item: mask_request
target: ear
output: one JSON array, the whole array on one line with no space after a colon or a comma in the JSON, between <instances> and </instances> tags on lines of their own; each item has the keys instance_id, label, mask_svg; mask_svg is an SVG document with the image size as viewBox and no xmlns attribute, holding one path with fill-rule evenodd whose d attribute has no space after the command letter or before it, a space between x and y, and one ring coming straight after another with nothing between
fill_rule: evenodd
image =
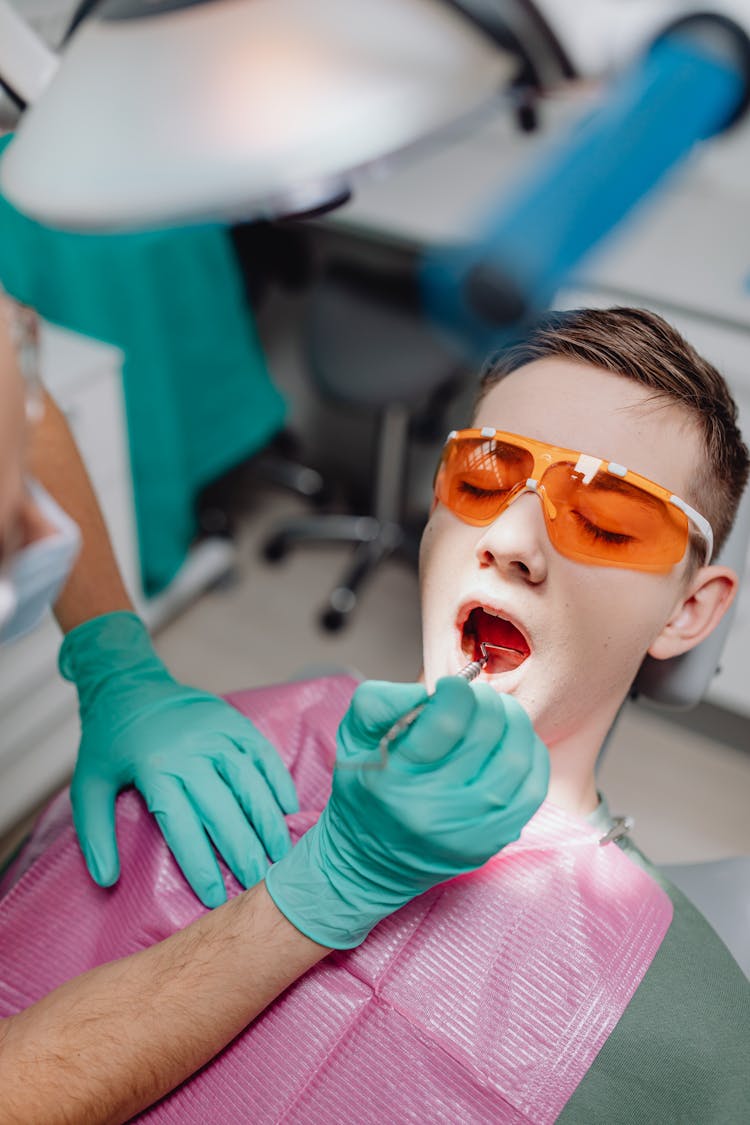
<instances>
[{"instance_id":1,"label":"ear","mask_svg":"<svg viewBox=\"0 0 750 1125\"><path fill-rule=\"evenodd\" d=\"M732 603L738 587L738 578L735 572L727 567L715 565L699 568L680 597L662 630L649 647L648 654L659 660L668 659L686 652L695 647L712 632Z\"/></svg>"}]
</instances>

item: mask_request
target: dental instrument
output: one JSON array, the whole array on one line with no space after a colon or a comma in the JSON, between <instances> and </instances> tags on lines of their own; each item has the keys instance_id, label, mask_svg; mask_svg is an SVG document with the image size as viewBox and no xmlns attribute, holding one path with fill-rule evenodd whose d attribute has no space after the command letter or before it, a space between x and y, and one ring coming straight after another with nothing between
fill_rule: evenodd
<instances>
[{"instance_id":1,"label":"dental instrument","mask_svg":"<svg viewBox=\"0 0 750 1125\"><path fill-rule=\"evenodd\" d=\"M394 723L382 738L380 745L380 760L369 768L383 769L387 763L388 749L391 743L409 728L423 710L429 701L430 696L426 701L413 708ZM456 673L456 677L464 679L469 683L476 679L490 659L491 654L488 649L495 651L506 651L505 646L491 644L483 641L480 645L481 656L469 662Z\"/></svg>"}]
</instances>

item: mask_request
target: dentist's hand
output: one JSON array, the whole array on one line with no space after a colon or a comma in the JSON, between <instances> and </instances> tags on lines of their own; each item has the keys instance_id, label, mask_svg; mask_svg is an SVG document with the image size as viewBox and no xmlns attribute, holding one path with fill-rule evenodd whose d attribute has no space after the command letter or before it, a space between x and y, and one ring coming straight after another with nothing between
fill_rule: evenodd
<instances>
[{"instance_id":1,"label":"dentist's hand","mask_svg":"<svg viewBox=\"0 0 750 1125\"><path fill-rule=\"evenodd\" d=\"M429 888L456 875L478 868L517 836L545 798L549 775L548 755L523 708L511 697L498 695L488 684L471 686L456 676L441 679L430 699L422 685L369 682L359 686L339 729L337 761L331 797L318 822L266 876L266 885L278 908L303 934L332 949L357 946L377 922ZM390 744L386 767L379 770L381 740L397 718L427 699L426 706L407 731Z\"/></svg>"},{"instance_id":2,"label":"dentist's hand","mask_svg":"<svg viewBox=\"0 0 750 1125\"><path fill-rule=\"evenodd\" d=\"M219 698L175 682L154 651L144 625L134 614L122 612L94 618L72 630L64 640L60 655L60 672L78 688L82 735L71 791L74 821L89 872L99 885L110 886L120 874L114 815L116 793L130 784L140 789L188 881L206 906L216 906L227 899L211 840L243 886L256 884L268 866L265 852L275 861L285 855L291 845L283 814L298 810L293 782L275 749L249 721Z\"/></svg>"}]
</instances>

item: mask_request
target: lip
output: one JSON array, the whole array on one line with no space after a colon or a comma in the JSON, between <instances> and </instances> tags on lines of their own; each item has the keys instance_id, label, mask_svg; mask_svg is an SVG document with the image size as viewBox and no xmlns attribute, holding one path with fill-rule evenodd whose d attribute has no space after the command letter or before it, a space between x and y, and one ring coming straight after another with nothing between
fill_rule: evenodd
<instances>
[{"instance_id":1,"label":"lip","mask_svg":"<svg viewBox=\"0 0 750 1125\"><path fill-rule=\"evenodd\" d=\"M464 666L466 662L466 655L462 646L463 628L473 609L481 608L490 614L504 619L517 629L524 639L528 648L528 654L524 660L514 668L492 673L482 670L480 677L491 681L501 676L505 678L518 671L526 664L529 658L533 653L533 645L528 631L516 616L505 607L488 599L477 597L472 597L462 603L457 612L455 621L456 639L456 658L459 666Z\"/></svg>"}]
</instances>

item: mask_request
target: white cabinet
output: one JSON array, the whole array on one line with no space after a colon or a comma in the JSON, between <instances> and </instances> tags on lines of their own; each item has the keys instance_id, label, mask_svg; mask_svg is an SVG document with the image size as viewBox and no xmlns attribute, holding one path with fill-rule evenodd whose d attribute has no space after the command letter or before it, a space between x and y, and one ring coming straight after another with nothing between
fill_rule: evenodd
<instances>
[{"instance_id":1,"label":"white cabinet","mask_svg":"<svg viewBox=\"0 0 750 1125\"><path fill-rule=\"evenodd\" d=\"M136 599L142 601L139 571L138 548L121 371L122 355L118 349L50 325L43 325L40 347L40 361L43 380L65 414L94 486L126 585Z\"/></svg>"}]
</instances>

